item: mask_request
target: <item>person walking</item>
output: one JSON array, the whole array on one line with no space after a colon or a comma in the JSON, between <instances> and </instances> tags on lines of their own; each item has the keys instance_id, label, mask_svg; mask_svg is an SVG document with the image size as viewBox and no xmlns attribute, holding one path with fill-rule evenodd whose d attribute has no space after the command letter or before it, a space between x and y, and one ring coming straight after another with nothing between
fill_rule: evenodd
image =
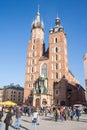
<instances>
[{"instance_id":1,"label":"person walking","mask_svg":"<svg viewBox=\"0 0 87 130\"><path fill-rule=\"evenodd\" d=\"M32 130L36 130L36 126L38 117L38 112L35 110L37 109L33 110L32 117Z\"/></svg>"},{"instance_id":2,"label":"person walking","mask_svg":"<svg viewBox=\"0 0 87 130\"><path fill-rule=\"evenodd\" d=\"M11 110L11 107L10 109L9 107L8 112L4 121L5 125L5 130L9 130L9 127L11 124L13 114Z\"/></svg>"},{"instance_id":3,"label":"person walking","mask_svg":"<svg viewBox=\"0 0 87 130\"><path fill-rule=\"evenodd\" d=\"M31 108L32 107L28 106L27 111L28 116L32 115L31 114Z\"/></svg>"},{"instance_id":4,"label":"person walking","mask_svg":"<svg viewBox=\"0 0 87 130\"><path fill-rule=\"evenodd\" d=\"M2 127L2 123L3 111L2 106L0 106L0 130L4 129Z\"/></svg>"},{"instance_id":5,"label":"person walking","mask_svg":"<svg viewBox=\"0 0 87 130\"><path fill-rule=\"evenodd\" d=\"M80 113L79 107L77 107L76 110L77 121L79 121L79 118L81 114Z\"/></svg>"},{"instance_id":6,"label":"person walking","mask_svg":"<svg viewBox=\"0 0 87 130\"><path fill-rule=\"evenodd\" d=\"M73 112L74 114L73 109L71 106L69 109L69 115L71 120L73 120L73 114L74 116Z\"/></svg>"},{"instance_id":7,"label":"person walking","mask_svg":"<svg viewBox=\"0 0 87 130\"><path fill-rule=\"evenodd\" d=\"M15 114L16 114L15 127L16 129L20 129L20 124L21 120L22 112L19 106L17 106Z\"/></svg>"},{"instance_id":8,"label":"person walking","mask_svg":"<svg viewBox=\"0 0 87 130\"><path fill-rule=\"evenodd\" d=\"M56 107L54 110L54 116L56 123L58 119L58 111Z\"/></svg>"}]
</instances>

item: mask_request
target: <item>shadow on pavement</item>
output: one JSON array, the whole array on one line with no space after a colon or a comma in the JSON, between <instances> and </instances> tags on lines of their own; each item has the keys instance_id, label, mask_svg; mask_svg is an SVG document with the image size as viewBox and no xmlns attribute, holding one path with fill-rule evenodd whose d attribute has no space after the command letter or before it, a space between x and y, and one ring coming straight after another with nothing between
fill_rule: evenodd
<instances>
[{"instance_id":1,"label":"shadow on pavement","mask_svg":"<svg viewBox=\"0 0 87 130\"><path fill-rule=\"evenodd\" d=\"M33 123L31 121L23 120L22 118L22 121L30 123Z\"/></svg>"},{"instance_id":2,"label":"shadow on pavement","mask_svg":"<svg viewBox=\"0 0 87 130\"><path fill-rule=\"evenodd\" d=\"M25 130L30 130L25 127L21 125L20 124L20 128L23 128ZM9 126L15 129L15 127L13 125Z\"/></svg>"},{"instance_id":3,"label":"shadow on pavement","mask_svg":"<svg viewBox=\"0 0 87 130\"><path fill-rule=\"evenodd\" d=\"M20 128L23 128L25 130L30 130L25 127L21 125Z\"/></svg>"},{"instance_id":4,"label":"shadow on pavement","mask_svg":"<svg viewBox=\"0 0 87 130\"><path fill-rule=\"evenodd\" d=\"M82 122L87 123L87 119L82 119L77 122Z\"/></svg>"},{"instance_id":5,"label":"shadow on pavement","mask_svg":"<svg viewBox=\"0 0 87 130\"><path fill-rule=\"evenodd\" d=\"M13 125L9 126L15 129L15 127Z\"/></svg>"},{"instance_id":6,"label":"shadow on pavement","mask_svg":"<svg viewBox=\"0 0 87 130\"><path fill-rule=\"evenodd\" d=\"M47 121L52 121L52 118L44 118L40 120L47 120L45 121L49 120Z\"/></svg>"}]
</instances>

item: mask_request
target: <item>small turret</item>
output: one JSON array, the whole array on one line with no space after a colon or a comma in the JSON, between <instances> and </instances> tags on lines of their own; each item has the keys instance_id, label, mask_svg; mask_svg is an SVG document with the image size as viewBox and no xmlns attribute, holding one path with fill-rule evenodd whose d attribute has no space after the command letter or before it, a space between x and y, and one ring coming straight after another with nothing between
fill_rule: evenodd
<instances>
[{"instance_id":1,"label":"small turret","mask_svg":"<svg viewBox=\"0 0 87 130\"><path fill-rule=\"evenodd\" d=\"M64 32L64 28L62 27L60 22L60 18L57 17L55 21L55 25L53 29L51 28L49 32L49 33L60 32Z\"/></svg>"},{"instance_id":2,"label":"small turret","mask_svg":"<svg viewBox=\"0 0 87 130\"><path fill-rule=\"evenodd\" d=\"M55 22L56 26L60 26L60 21L59 17L57 17Z\"/></svg>"}]
</instances>

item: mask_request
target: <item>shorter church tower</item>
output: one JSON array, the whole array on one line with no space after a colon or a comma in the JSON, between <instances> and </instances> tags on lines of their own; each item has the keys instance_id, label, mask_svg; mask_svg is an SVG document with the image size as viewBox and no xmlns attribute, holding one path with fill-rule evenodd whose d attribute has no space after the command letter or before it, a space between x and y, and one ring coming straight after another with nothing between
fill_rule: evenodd
<instances>
[{"instance_id":1,"label":"shorter church tower","mask_svg":"<svg viewBox=\"0 0 87 130\"><path fill-rule=\"evenodd\" d=\"M61 25L60 20L61 19L57 18L56 17L55 24L54 28L50 29L49 34L49 84L48 86L50 87L50 91L53 92L53 89L54 83L58 83L63 77L66 77L67 79L68 73L68 64L67 51L67 47L66 36L64 32L64 28ZM53 94L52 92L52 96L53 98Z\"/></svg>"}]
</instances>

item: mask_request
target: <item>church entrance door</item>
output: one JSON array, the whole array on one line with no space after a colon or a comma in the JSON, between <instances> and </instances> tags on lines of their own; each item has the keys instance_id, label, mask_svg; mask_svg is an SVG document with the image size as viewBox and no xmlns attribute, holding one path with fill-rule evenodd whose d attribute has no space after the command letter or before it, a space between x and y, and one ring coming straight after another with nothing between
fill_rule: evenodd
<instances>
[{"instance_id":1,"label":"church entrance door","mask_svg":"<svg viewBox=\"0 0 87 130\"><path fill-rule=\"evenodd\" d=\"M40 107L40 100L41 99L37 98L35 104L36 107Z\"/></svg>"}]
</instances>

